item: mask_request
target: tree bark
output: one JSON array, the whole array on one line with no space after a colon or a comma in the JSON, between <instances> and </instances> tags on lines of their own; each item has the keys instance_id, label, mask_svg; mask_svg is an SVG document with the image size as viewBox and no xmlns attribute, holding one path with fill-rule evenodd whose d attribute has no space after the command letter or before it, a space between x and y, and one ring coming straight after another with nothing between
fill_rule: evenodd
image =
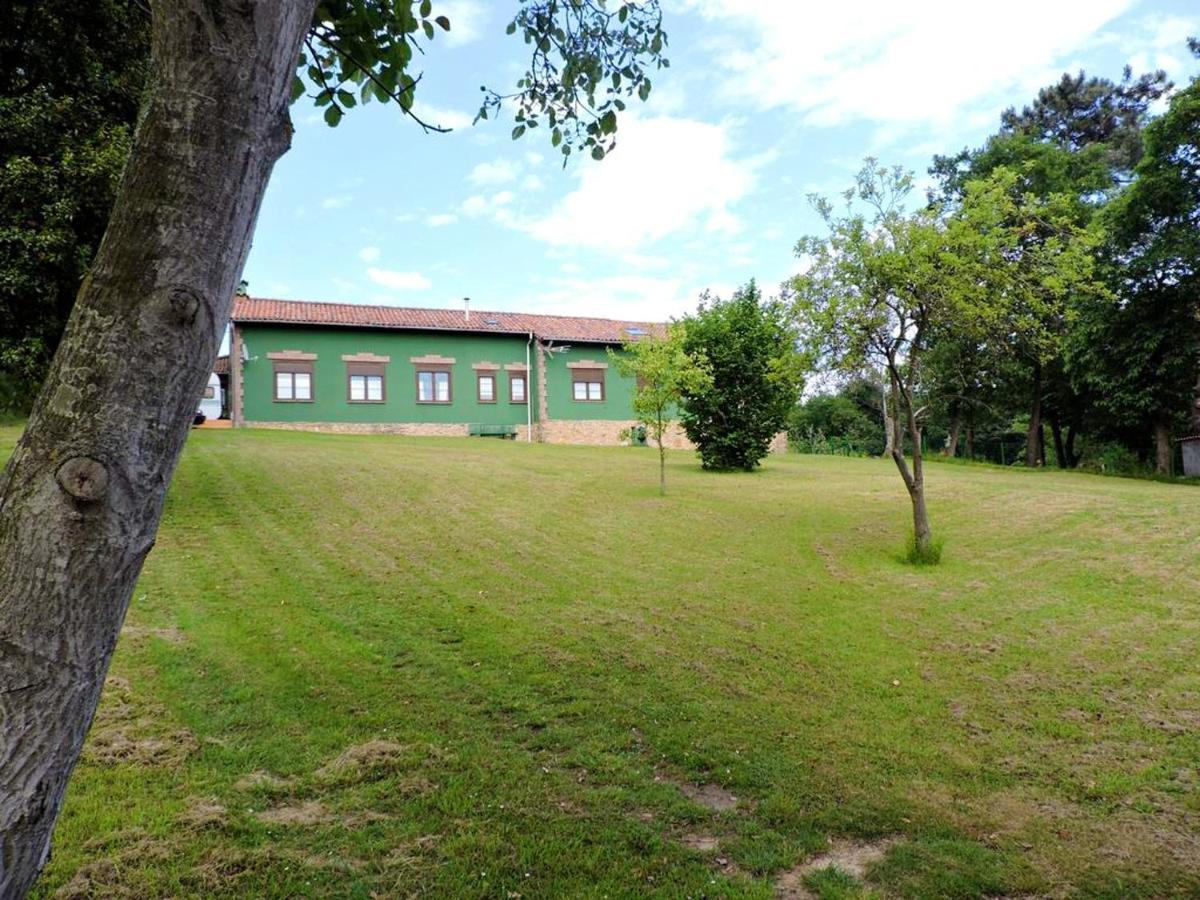
<instances>
[{"instance_id":1,"label":"tree bark","mask_svg":"<svg viewBox=\"0 0 1200 900\"><path fill-rule=\"evenodd\" d=\"M1076 468L1079 464L1080 460L1080 456L1075 450L1075 443L1078 433L1075 424L1068 425L1065 450L1067 460L1071 469Z\"/></svg>"},{"instance_id":2,"label":"tree bark","mask_svg":"<svg viewBox=\"0 0 1200 900\"><path fill-rule=\"evenodd\" d=\"M660 496L665 496L666 491L665 472L665 454L664 435L666 423L661 416L658 421L657 436L657 443L659 452L660 470Z\"/></svg>"},{"instance_id":3,"label":"tree bark","mask_svg":"<svg viewBox=\"0 0 1200 900\"><path fill-rule=\"evenodd\" d=\"M932 550L932 533L924 494L923 459L921 432L912 406L911 395L907 389L902 390L894 379L893 384L894 389L893 396L901 396L906 425L912 449L912 467L910 471L903 452L903 443L898 426L895 444L892 450L892 457L908 490L913 510L914 541L919 555L927 559Z\"/></svg>"},{"instance_id":4,"label":"tree bark","mask_svg":"<svg viewBox=\"0 0 1200 900\"><path fill-rule=\"evenodd\" d=\"M1041 369L1039 365L1035 370L1034 386L1032 395L1025 458L1025 466L1032 468L1044 464L1044 441L1042 425L1042 388Z\"/></svg>"},{"instance_id":5,"label":"tree bark","mask_svg":"<svg viewBox=\"0 0 1200 900\"><path fill-rule=\"evenodd\" d=\"M1172 459L1172 449L1170 429L1167 423L1160 421L1155 423L1154 429L1156 453L1155 472L1160 475L1170 475Z\"/></svg>"},{"instance_id":6,"label":"tree bark","mask_svg":"<svg viewBox=\"0 0 1200 900\"><path fill-rule=\"evenodd\" d=\"M885 431L885 441L884 456L891 456L894 448L895 422L891 411L895 408L894 388L881 385L881 407L883 424ZM889 406L889 389L892 393L892 404Z\"/></svg>"},{"instance_id":7,"label":"tree bark","mask_svg":"<svg viewBox=\"0 0 1200 900\"><path fill-rule=\"evenodd\" d=\"M272 166L289 145L288 102L299 47L313 15L315 0L153 0L153 80L105 237L82 287L45 384L0 484L0 898L24 897L48 857L52 830L95 709L136 579L154 541L168 485L216 353Z\"/></svg>"},{"instance_id":8,"label":"tree bark","mask_svg":"<svg viewBox=\"0 0 1200 900\"><path fill-rule=\"evenodd\" d=\"M1064 443L1061 424L1057 418L1052 418L1050 422L1055 451L1057 465L1059 469L1066 469L1070 467Z\"/></svg>"},{"instance_id":9,"label":"tree bark","mask_svg":"<svg viewBox=\"0 0 1200 900\"><path fill-rule=\"evenodd\" d=\"M945 452L946 456L953 458L957 456L957 450L961 428L961 418L956 415L952 420Z\"/></svg>"},{"instance_id":10,"label":"tree bark","mask_svg":"<svg viewBox=\"0 0 1200 900\"><path fill-rule=\"evenodd\" d=\"M975 435L973 426L968 426L966 433L966 455L968 459L975 459L974 441Z\"/></svg>"}]
</instances>

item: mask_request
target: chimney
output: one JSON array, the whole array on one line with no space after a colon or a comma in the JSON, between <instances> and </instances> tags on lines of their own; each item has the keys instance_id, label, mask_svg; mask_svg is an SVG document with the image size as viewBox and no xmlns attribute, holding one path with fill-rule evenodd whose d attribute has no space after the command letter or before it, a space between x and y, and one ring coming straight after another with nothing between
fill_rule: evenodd
<instances>
[{"instance_id":1,"label":"chimney","mask_svg":"<svg viewBox=\"0 0 1200 900\"><path fill-rule=\"evenodd\" d=\"M470 318L470 297L463 297L464 309L464 321L469 324Z\"/></svg>"}]
</instances>

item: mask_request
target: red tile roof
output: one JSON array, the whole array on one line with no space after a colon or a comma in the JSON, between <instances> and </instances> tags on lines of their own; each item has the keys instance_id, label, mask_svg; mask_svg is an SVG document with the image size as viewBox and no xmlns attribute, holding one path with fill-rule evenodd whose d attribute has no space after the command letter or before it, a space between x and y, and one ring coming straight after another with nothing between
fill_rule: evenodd
<instances>
[{"instance_id":1,"label":"red tile roof","mask_svg":"<svg viewBox=\"0 0 1200 900\"><path fill-rule=\"evenodd\" d=\"M641 331L654 334L662 333L663 324L598 318L470 310L469 319L463 310L394 307L255 298L239 296L234 301L231 319L236 323L260 323L426 330L448 330L487 333L524 334L531 332L544 340L620 343Z\"/></svg>"}]
</instances>

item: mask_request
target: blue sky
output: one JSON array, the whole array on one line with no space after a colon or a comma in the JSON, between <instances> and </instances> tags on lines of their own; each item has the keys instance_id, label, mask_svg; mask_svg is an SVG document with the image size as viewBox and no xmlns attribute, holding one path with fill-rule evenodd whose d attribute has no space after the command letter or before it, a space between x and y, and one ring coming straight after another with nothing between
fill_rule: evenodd
<instances>
[{"instance_id":1,"label":"blue sky","mask_svg":"<svg viewBox=\"0 0 1200 900\"><path fill-rule=\"evenodd\" d=\"M292 107L296 130L292 150L276 165L245 272L254 296L411 306L456 307L469 295L473 308L659 320L689 311L704 288L724 295L754 276L769 294L795 269L795 239L818 228L805 195L843 190L867 154L924 174L932 155L975 145L995 129L1002 108L1025 103L1067 69L1117 77L1127 61L1138 71L1162 67L1180 84L1196 71L1184 41L1200 31L1200 12L1193 0L1017 0L988 4L935 0L811 4L792 0L664 0L671 68L657 74L648 103L633 102L619 126L617 150L602 162L575 158L564 171L542 128L514 143L508 119L471 125L483 84L509 90L523 69L524 45L503 33L516 0L434 0L434 13L449 15L453 29L427 46L417 108L425 118L455 128L449 135L426 135L397 109L374 103L354 110L333 130L305 100Z\"/></svg>"}]
</instances>

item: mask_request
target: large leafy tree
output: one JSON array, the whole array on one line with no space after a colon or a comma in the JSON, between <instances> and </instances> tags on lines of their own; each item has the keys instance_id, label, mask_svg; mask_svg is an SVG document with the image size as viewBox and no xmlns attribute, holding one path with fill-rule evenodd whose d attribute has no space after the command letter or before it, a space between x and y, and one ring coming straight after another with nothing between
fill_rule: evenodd
<instances>
[{"instance_id":1,"label":"large leafy tree","mask_svg":"<svg viewBox=\"0 0 1200 900\"><path fill-rule=\"evenodd\" d=\"M754 280L725 300L705 293L695 314L685 317L684 351L696 358L705 358L711 370L711 382L699 390L692 386L684 391L683 426L690 440L697 446L704 469L753 471L767 454L773 438L786 427L788 416L796 404L803 375L803 362L796 351L794 335L783 302L764 299Z\"/></svg>"},{"instance_id":2,"label":"large leafy tree","mask_svg":"<svg viewBox=\"0 0 1200 900\"><path fill-rule=\"evenodd\" d=\"M152 66L141 116L104 238L85 278L25 431L0 479L0 847L0 897L23 896L45 860L67 779L80 754L137 575L153 545L165 494L226 322L272 167L292 141L288 103L308 89L333 123L355 103L386 97L408 112L419 77L409 69L415 49L448 26L425 0L154 0L151 18ZM655 0L609 8L598 0L524 0L512 25L533 47L531 67L507 102L540 119L554 112L561 146L612 149L618 100L647 93L646 71L661 62L662 34Z\"/></svg>"},{"instance_id":3,"label":"large leafy tree","mask_svg":"<svg viewBox=\"0 0 1200 900\"><path fill-rule=\"evenodd\" d=\"M1142 133L1151 107L1171 86L1163 71L1134 76L1128 67L1119 83L1079 72L1041 90L1035 100L1021 110L1009 109L1001 117L1001 129L981 147L935 158L930 171L938 180L937 200L960 202L968 182L982 178L1001 167L1022 173L1022 191L1042 198L1073 197L1076 223L1083 227L1130 176L1142 152ZM1088 386L1067 372L1066 351L1080 298L1067 297L1056 305L1042 303L1043 318L1023 320L1029 330L1007 345L1020 365L1003 367L1008 376L1005 393L1011 398L1024 397L1027 420L1026 466L1045 464L1044 421L1049 420L1059 466L1071 466L1079 459L1072 448L1088 408L1089 396L1079 390Z\"/></svg>"},{"instance_id":4,"label":"large leafy tree","mask_svg":"<svg viewBox=\"0 0 1200 900\"><path fill-rule=\"evenodd\" d=\"M6 6L5 27L0 33L0 402L26 408L46 372L82 280L106 226L130 143L149 66L149 14L137 0L100 0L83 4L61 0L17 0Z\"/></svg>"},{"instance_id":5,"label":"large leafy tree","mask_svg":"<svg viewBox=\"0 0 1200 900\"><path fill-rule=\"evenodd\" d=\"M1147 126L1144 135L1145 153L1134 169L1134 181L1103 211L1109 237L1105 250L1115 300L1086 307L1073 346L1072 364L1077 377L1091 387L1107 419L1116 426L1154 433L1156 470L1161 473L1169 471L1172 453L1171 434L1176 427L1190 428L1189 411L1195 416L1194 386L1200 365L1200 180L1200 77L1172 97L1166 112ZM1193 52L1200 56L1200 42L1191 41Z\"/></svg>"}]
</instances>

